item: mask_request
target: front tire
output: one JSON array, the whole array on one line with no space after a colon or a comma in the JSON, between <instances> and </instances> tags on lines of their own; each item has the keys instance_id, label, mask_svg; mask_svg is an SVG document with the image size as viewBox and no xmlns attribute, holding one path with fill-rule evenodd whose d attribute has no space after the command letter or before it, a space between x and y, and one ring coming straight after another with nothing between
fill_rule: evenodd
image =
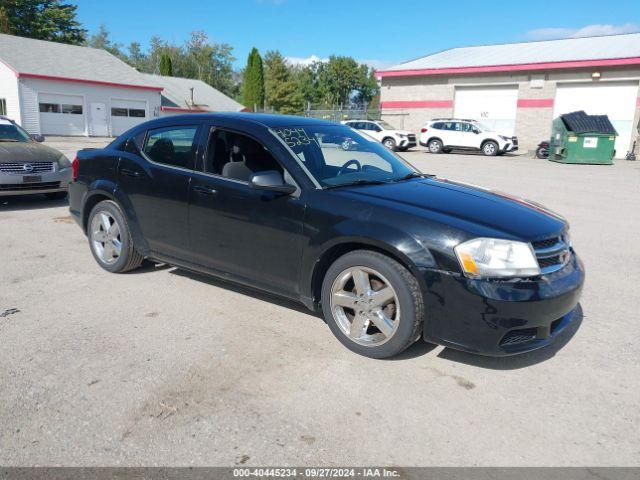
<instances>
[{"instance_id":1,"label":"front tire","mask_svg":"<svg viewBox=\"0 0 640 480\"><path fill-rule=\"evenodd\" d=\"M396 149L396 145L397 145L394 139L390 137L386 137L388 138L384 138L382 142L385 147L392 151L395 151Z\"/></svg>"},{"instance_id":2,"label":"front tire","mask_svg":"<svg viewBox=\"0 0 640 480\"><path fill-rule=\"evenodd\" d=\"M499 153L499 148L498 144L494 141L486 141L482 146L482 151L485 156L495 156Z\"/></svg>"},{"instance_id":3,"label":"front tire","mask_svg":"<svg viewBox=\"0 0 640 480\"><path fill-rule=\"evenodd\" d=\"M143 256L135 250L127 221L119 206L110 199L96 204L89 215L87 232L92 253L98 264L104 269L112 273L121 273L138 268L144 260Z\"/></svg>"},{"instance_id":4,"label":"front tire","mask_svg":"<svg viewBox=\"0 0 640 480\"><path fill-rule=\"evenodd\" d=\"M438 154L443 152L443 146L442 142L438 139L433 139L428 142L427 147L430 153L434 154Z\"/></svg>"},{"instance_id":5,"label":"front tire","mask_svg":"<svg viewBox=\"0 0 640 480\"><path fill-rule=\"evenodd\" d=\"M424 302L418 281L404 266L387 256L377 252L365 250L358 250L346 254L335 261L328 270L324 278L322 288L322 308L325 319L331 330L341 343L351 350L364 356L381 359L394 356L405 350L419 337L424 317Z\"/></svg>"}]
</instances>

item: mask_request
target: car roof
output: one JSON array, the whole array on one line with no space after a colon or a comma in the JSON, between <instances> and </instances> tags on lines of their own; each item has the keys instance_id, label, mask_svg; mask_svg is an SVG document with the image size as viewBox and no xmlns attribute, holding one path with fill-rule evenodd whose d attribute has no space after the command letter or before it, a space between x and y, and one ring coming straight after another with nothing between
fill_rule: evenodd
<instances>
[{"instance_id":1,"label":"car roof","mask_svg":"<svg viewBox=\"0 0 640 480\"><path fill-rule=\"evenodd\" d=\"M473 123L478 123L478 121L473 119L456 118L452 117L448 117L444 118L435 118L430 120L430 122L443 121L457 121Z\"/></svg>"},{"instance_id":2,"label":"car roof","mask_svg":"<svg viewBox=\"0 0 640 480\"><path fill-rule=\"evenodd\" d=\"M148 126L168 124L177 120L193 119L204 120L230 120L249 123L256 125L261 125L270 128L297 126L335 126L340 124L334 122L313 118L289 115L271 114L240 112L227 112L223 113L192 113L180 115L174 115L153 120L144 124Z\"/></svg>"}]
</instances>

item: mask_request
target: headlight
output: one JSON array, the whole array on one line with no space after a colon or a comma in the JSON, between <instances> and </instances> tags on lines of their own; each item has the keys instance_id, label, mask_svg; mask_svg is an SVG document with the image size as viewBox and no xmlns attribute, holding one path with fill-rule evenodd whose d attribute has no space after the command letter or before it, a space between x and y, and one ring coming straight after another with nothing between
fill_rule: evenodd
<instances>
[{"instance_id":1,"label":"headlight","mask_svg":"<svg viewBox=\"0 0 640 480\"><path fill-rule=\"evenodd\" d=\"M499 135L500 138L505 141L511 141L512 139L510 137Z\"/></svg>"},{"instance_id":2,"label":"headlight","mask_svg":"<svg viewBox=\"0 0 640 480\"><path fill-rule=\"evenodd\" d=\"M406 134L397 134L398 137L402 138L406 138L409 136Z\"/></svg>"},{"instance_id":3,"label":"headlight","mask_svg":"<svg viewBox=\"0 0 640 480\"><path fill-rule=\"evenodd\" d=\"M488 238L479 238L457 245L454 250L465 275L469 277L523 277L541 275L537 260L530 244L522 242Z\"/></svg>"},{"instance_id":4,"label":"headlight","mask_svg":"<svg viewBox=\"0 0 640 480\"><path fill-rule=\"evenodd\" d=\"M71 167L71 163L70 162L65 155L61 155L58 159L58 165L60 170Z\"/></svg>"}]
</instances>

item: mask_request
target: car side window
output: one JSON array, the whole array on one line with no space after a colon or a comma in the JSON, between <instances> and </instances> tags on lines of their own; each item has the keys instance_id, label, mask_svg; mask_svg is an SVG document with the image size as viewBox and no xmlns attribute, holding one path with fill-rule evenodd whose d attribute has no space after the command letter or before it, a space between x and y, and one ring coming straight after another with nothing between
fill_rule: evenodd
<instances>
[{"instance_id":1,"label":"car side window","mask_svg":"<svg viewBox=\"0 0 640 480\"><path fill-rule=\"evenodd\" d=\"M242 134L222 129L212 129L209 136L207 152L204 164L204 172L248 183L253 173L270 170L275 170L283 174L283 168L269 151L257 140Z\"/></svg>"},{"instance_id":2,"label":"car side window","mask_svg":"<svg viewBox=\"0 0 640 480\"><path fill-rule=\"evenodd\" d=\"M369 122L369 129L373 131L378 132L382 131L382 128L378 125L372 122Z\"/></svg>"},{"instance_id":3,"label":"car side window","mask_svg":"<svg viewBox=\"0 0 640 480\"><path fill-rule=\"evenodd\" d=\"M146 155L154 162L166 165L183 168L192 169L194 164L195 155L197 147L196 138L197 126L174 126L150 130L148 133L147 140L143 150Z\"/></svg>"},{"instance_id":4,"label":"car side window","mask_svg":"<svg viewBox=\"0 0 640 480\"><path fill-rule=\"evenodd\" d=\"M473 131L473 127L471 124L464 122L465 123L461 123L461 130L467 133L472 133Z\"/></svg>"}]
</instances>

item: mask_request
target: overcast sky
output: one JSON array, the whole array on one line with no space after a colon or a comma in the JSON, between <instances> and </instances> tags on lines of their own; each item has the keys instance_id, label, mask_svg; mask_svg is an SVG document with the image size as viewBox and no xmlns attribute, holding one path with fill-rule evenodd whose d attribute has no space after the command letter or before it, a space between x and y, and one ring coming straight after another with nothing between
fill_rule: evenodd
<instances>
[{"instance_id":1,"label":"overcast sky","mask_svg":"<svg viewBox=\"0 0 640 480\"><path fill-rule=\"evenodd\" d=\"M242 67L251 48L255 46L262 52L271 49L278 49L293 61L302 62L335 54L349 55L378 68L388 66L456 46L461 46L619 33L640 31L640 0L602 1L589 0L569 1L528 1L494 2L490 1L370 0L125 0L78 0L80 21L92 32L104 23L115 41L127 45L134 40L145 46L154 34L174 43L182 43L192 30L204 30L213 41L230 43L234 48L237 67Z\"/></svg>"}]
</instances>

